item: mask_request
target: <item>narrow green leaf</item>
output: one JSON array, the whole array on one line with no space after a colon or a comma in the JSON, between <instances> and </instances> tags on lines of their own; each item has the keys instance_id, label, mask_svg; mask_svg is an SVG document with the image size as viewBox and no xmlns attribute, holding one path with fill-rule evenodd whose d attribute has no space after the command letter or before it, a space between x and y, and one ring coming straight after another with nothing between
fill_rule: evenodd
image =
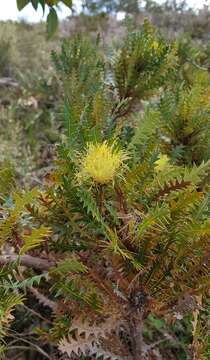
<instances>
[{"instance_id":1,"label":"narrow green leaf","mask_svg":"<svg viewBox=\"0 0 210 360\"><path fill-rule=\"evenodd\" d=\"M40 5L42 6L43 14L44 16L45 8L45 1L43 0L39 0Z\"/></svg>"},{"instance_id":2,"label":"narrow green leaf","mask_svg":"<svg viewBox=\"0 0 210 360\"><path fill-rule=\"evenodd\" d=\"M58 4L59 0L45 0L45 1L48 6L53 7L53 6Z\"/></svg>"},{"instance_id":3,"label":"narrow green leaf","mask_svg":"<svg viewBox=\"0 0 210 360\"><path fill-rule=\"evenodd\" d=\"M48 38L52 37L52 36L55 32L57 30L58 24L58 19L57 14L54 8L51 8L49 13L47 17L47 30Z\"/></svg>"},{"instance_id":4,"label":"narrow green leaf","mask_svg":"<svg viewBox=\"0 0 210 360\"><path fill-rule=\"evenodd\" d=\"M17 7L19 11L23 9L29 2L29 0L17 0Z\"/></svg>"},{"instance_id":5,"label":"narrow green leaf","mask_svg":"<svg viewBox=\"0 0 210 360\"><path fill-rule=\"evenodd\" d=\"M62 1L67 7L71 8L72 6L72 0L62 0Z\"/></svg>"},{"instance_id":6,"label":"narrow green leaf","mask_svg":"<svg viewBox=\"0 0 210 360\"><path fill-rule=\"evenodd\" d=\"M31 3L35 10L37 10L39 4L39 0L31 0Z\"/></svg>"}]
</instances>

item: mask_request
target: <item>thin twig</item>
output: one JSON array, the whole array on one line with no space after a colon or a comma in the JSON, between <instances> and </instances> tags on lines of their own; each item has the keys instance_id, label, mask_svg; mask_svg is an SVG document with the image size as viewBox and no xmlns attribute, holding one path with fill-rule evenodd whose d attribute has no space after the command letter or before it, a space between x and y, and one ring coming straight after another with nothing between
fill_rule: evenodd
<instances>
[{"instance_id":1,"label":"thin twig","mask_svg":"<svg viewBox=\"0 0 210 360\"><path fill-rule=\"evenodd\" d=\"M158 345L164 342L169 341L169 339L167 338L163 339L161 339L153 343L152 344L147 346L147 350L151 350L152 349Z\"/></svg>"},{"instance_id":2,"label":"thin twig","mask_svg":"<svg viewBox=\"0 0 210 360\"><path fill-rule=\"evenodd\" d=\"M28 255L24 255L20 256L16 254L8 254L4 255L1 255L0 258L0 264L7 264L18 261L20 264L21 265L39 270L47 270L55 264L54 262L49 262L48 260Z\"/></svg>"},{"instance_id":3,"label":"thin twig","mask_svg":"<svg viewBox=\"0 0 210 360\"><path fill-rule=\"evenodd\" d=\"M49 308L55 312L58 308L58 307L57 303L51 300L47 297L38 291L36 288L30 287L29 290L36 298L39 302L41 305L49 307Z\"/></svg>"},{"instance_id":4,"label":"thin twig","mask_svg":"<svg viewBox=\"0 0 210 360\"><path fill-rule=\"evenodd\" d=\"M30 349L30 347L34 348L35 350L43 355L50 360L51 360L49 356L41 347L36 344L35 344L30 341L23 338L18 338L20 337L11 334L10 336L15 339L16 339L21 342L23 342L30 345L31 346L26 348L29 349Z\"/></svg>"},{"instance_id":5,"label":"thin twig","mask_svg":"<svg viewBox=\"0 0 210 360\"><path fill-rule=\"evenodd\" d=\"M27 310L29 311L37 317L46 322L51 324L52 322L44 317L40 314L34 310L30 308L24 304L22 306Z\"/></svg>"},{"instance_id":6,"label":"thin twig","mask_svg":"<svg viewBox=\"0 0 210 360\"><path fill-rule=\"evenodd\" d=\"M204 71L208 71L208 68L200 66L200 65L188 59L188 62L192 64L194 66L200 70Z\"/></svg>"}]
</instances>

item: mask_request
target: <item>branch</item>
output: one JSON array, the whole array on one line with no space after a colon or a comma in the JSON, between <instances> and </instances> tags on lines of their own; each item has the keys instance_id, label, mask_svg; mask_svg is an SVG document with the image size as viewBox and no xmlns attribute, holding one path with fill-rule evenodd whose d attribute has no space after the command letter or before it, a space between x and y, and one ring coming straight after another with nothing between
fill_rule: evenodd
<instances>
[{"instance_id":1,"label":"branch","mask_svg":"<svg viewBox=\"0 0 210 360\"><path fill-rule=\"evenodd\" d=\"M134 312L132 308L132 312L129 319L129 325L130 329L131 341L133 356L133 360L141 360L146 358L147 352L146 344L144 343L143 336L143 312L138 310Z\"/></svg>"},{"instance_id":2,"label":"branch","mask_svg":"<svg viewBox=\"0 0 210 360\"><path fill-rule=\"evenodd\" d=\"M16 254L10 254L6 255L1 255L0 258L0 264L8 264L14 262L19 261L20 264L27 267L31 267L38 270L47 270L52 266L56 264L54 262L50 262L47 260L41 258L35 257L29 255L25 255L19 256Z\"/></svg>"},{"instance_id":3,"label":"branch","mask_svg":"<svg viewBox=\"0 0 210 360\"><path fill-rule=\"evenodd\" d=\"M182 180L180 183L177 179L175 183L171 182L167 184L167 182L164 186L164 188L161 188L155 196L154 200L157 201L160 197L161 199L164 195L168 195L170 192L174 191L181 190L188 187L191 184L190 181L186 181Z\"/></svg>"},{"instance_id":4,"label":"branch","mask_svg":"<svg viewBox=\"0 0 210 360\"><path fill-rule=\"evenodd\" d=\"M49 308L55 312L58 308L58 307L57 303L49 299L44 295L37 290L36 288L30 287L29 290L36 298L41 305L49 307ZM45 317L44 320L46 320ZM30 310L32 310L31 308Z\"/></svg>"},{"instance_id":5,"label":"branch","mask_svg":"<svg viewBox=\"0 0 210 360\"><path fill-rule=\"evenodd\" d=\"M201 66L198 64L194 62L189 59L188 58L188 62L192 64L194 66L200 70L207 71L209 72L209 69L205 67Z\"/></svg>"},{"instance_id":6,"label":"branch","mask_svg":"<svg viewBox=\"0 0 210 360\"><path fill-rule=\"evenodd\" d=\"M19 84L15 81L12 79L8 77L3 77L5 78L0 78L0 87L5 87L3 86L9 87L13 87L18 88L19 86Z\"/></svg>"}]
</instances>

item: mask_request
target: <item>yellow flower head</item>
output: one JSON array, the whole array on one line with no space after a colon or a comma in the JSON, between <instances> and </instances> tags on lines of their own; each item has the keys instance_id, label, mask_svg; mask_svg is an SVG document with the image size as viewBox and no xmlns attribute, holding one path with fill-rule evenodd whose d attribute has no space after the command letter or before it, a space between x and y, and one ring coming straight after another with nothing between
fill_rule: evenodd
<instances>
[{"instance_id":1,"label":"yellow flower head","mask_svg":"<svg viewBox=\"0 0 210 360\"><path fill-rule=\"evenodd\" d=\"M101 184L105 184L109 182L114 180L114 178L118 172L123 162L127 157L125 153L121 150L114 148L114 145L109 146L105 140L102 144L97 144L89 143L87 147L86 152L81 161L81 172L79 173L79 177L87 178L91 178L95 182Z\"/></svg>"},{"instance_id":2,"label":"yellow flower head","mask_svg":"<svg viewBox=\"0 0 210 360\"><path fill-rule=\"evenodd\" d=\"M159 43L156 41L154 41L151 46L154 50L157 50L159 47Z\"/></svg>"},{"instance_id":3,"label":"yellow flower head","mask_svg":"<svg viewBox=\"0 0 210 360\"><path fill-rule=\"evenodd\" d=\"M164 154L160 154L158 160L156 160L155 164L155 168L156 172L164 171L165 170L169 168L170 166L169 160L168 156Z\"/></svg>"}]
</instances>

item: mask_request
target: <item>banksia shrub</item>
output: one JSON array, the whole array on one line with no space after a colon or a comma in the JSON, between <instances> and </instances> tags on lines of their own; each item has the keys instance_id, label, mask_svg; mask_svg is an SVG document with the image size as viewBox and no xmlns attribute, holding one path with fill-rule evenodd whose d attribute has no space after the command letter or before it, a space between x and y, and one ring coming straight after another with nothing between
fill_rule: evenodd
<instances>
[{"instance_id":1,"label":"banksia shrub","mask_svg":"<svg viewBox=\"0 0 210 360\"><path fill-rule=\"evenodd\" d=\"M11 192L10 200L2 198L0 237L4 251L0 257L0 262L4 265L1 280L3 295L15 293L26 298L34 297L41 306L50 311L50 321L43 316L36 330L36 336L51 344L63 354L70 358L83 356L109 359L154 359L161 355L144 335L144 324L150 314L172 322L188 313L198 314L208 293L209 281L208 277L210 226L209 215L210 203L209 199L210 159L201 150L201 139L206 139L205 146L209 151L205 134L209 120L205 89L182 91L179 97L170 96L169 107L165 106L167 97L171 90L170 73L176 71L175 66L177 59L174 48L159 37L146 21L140 32L130 35L111 61L101 54L101 48L79 38L64 44L60 55L53 54L53 58L60 76L64 83L65 97L64 117L65 139L58 147L58 155L53 170L46 176L44 186L40 189ZM175 132L176 124L190 133L195 129L201 132L195 135L196 149L188 141L176 157L173 153L182 140L182 132ZM11 313L14 304L5 300L4 313ZM196 159L189 154L198 152ZM166 116L165 107L170 115Z\"/></svg>"}]
</instances>

